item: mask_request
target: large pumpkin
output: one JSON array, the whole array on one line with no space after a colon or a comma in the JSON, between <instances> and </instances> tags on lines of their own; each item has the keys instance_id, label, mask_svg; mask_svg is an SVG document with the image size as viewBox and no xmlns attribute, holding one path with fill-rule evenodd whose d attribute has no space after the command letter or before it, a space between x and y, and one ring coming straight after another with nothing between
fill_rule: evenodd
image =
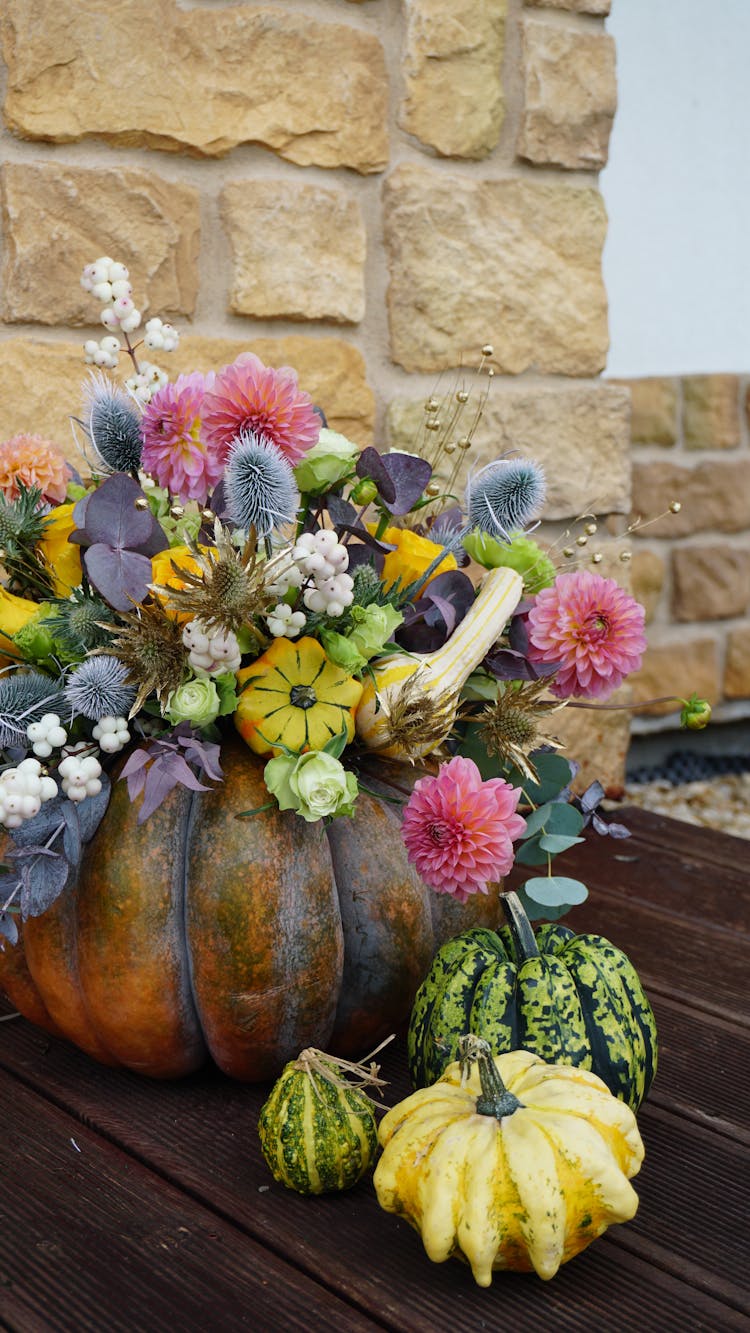
<instances>
[{"instance_id":1,"label":"large pumpkin","mask_svg":"<svg viewBox=\"0 0 750 1333\"><path fill-rule=\"evenodd\" d=\"M636 972L625 953L602 937L588 933L577 936L567 925L545 924L535 935L516 894L504 894L503 899L511 924L498 931L477 929L464 932L441 947L416 997L409 1029L409 1063L413 1085L418 1088L434 1083L457 1055L461 1037L468 1032L486 1040L496 1054L523 1048L551 1063L564 1063L595 1071L613 1093L637 1111L656 1073L657 1039L653 1014Z\"/></svg>"},{"instance_id":2,"label":"large pumpkin","mask_svg":"<svg viewBox=\"0 0 750 1333\"><path fill-rule=\"evenodd\" d=\"M210 1056L229 1075L247 1081L270 1079L303 1047L314 1046L345 1055L361 1054L408 1017L411 1001L438 945L470 924L495 923L498 905L480 895L464 908L424 887L407 861L395 807L361 791L354 818L335 819L327 829L274 809L238 821L236 814L267 804L262 765L238 739L222 746L224 782L209 792L193 794L180 787L139 827L124 782L115 782L110 807L86 853L77 884L42 916L25 922L21 943L0 953L0 984L16 1007L33 1021L71 1040L98 1060L157 1077L177 1077L195 1070Z\"/></svg>"}]
</instances>

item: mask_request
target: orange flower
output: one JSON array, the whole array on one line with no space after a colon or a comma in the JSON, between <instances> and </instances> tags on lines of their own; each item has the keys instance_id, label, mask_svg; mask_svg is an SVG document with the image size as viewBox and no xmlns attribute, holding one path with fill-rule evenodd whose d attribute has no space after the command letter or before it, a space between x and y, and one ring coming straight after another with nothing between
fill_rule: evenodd
<instances>
[{"instance_id":1,"label":"orange flower","mask_svg":"<svg viewBox=\"0 0 750 1333\"><path fill-rule=\"evenodd\" d=\"M69 541L69 537L76 525L73 519L74 503L67 503L54 509L45 519L44 535L39 543L39 548L54 576L54 594L59 597L67 597L73 589L80 585L82 577L81 559L79 546Z\"/></svg>"},{"instance_id":2,"label":"orange flower","mask_svg":"<svg viewBox=\"0 0 750 1333\"><path fill-rule=\"evenodd\" d=\"M383 579L386 587L391 587L400 576L402 589L423 575L425 571L440 552L441 546L407 529L391 527L382 534L383 541L397 548L386 555L383 570ZM425 587L439 574L457 569L457 563L452 553L446 553L444 558L429 577Z\"/></svg>"},{"instance_id":3,"label":"orange flower","mask_svg":"<svg viewBox=\"0 0 750 1333\"><path fill-rule=\"evenodd\" d=\"M201 568L189 546L183 544L171 547L154 555L151 560L152 570L152 583L161 587L183 589L185 585L173 568L173 564L199 575L201 574ZM180 623L186 623L193 617L188 613L179 613L171 608L165 612L170 619L176 620ZM166 598L164 593L154 592L155 599L164 605ZM209 548L201 547L202 551Z\"/></svg>"},{"instance_id":4,"label":"orange flower","mask_svg":"<svg viewBox=\"0 0 750 1333\"><path fill-rule=\"evenodd\" d=\"M62 452L57 445L34 434L20 433L0 445L0 490L7 500L15 500L19 494L19 480L27 487L38 487L44 499L53 502L59 502L65 499L68 481L72 474Z\"/></svg>"}]
</instances>

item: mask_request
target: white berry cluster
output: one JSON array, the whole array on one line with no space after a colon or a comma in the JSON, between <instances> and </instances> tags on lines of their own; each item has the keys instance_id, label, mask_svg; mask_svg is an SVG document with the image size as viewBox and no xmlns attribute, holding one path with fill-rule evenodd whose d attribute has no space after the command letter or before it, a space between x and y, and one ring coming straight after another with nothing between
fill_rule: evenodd
<instances>
[{"instance_id":1,"label":"white berry cluster","mask_svg":"<svg viewBox=\"0 0 750 1333\"><path fill-rule=\"evenodd\" d=\"M107 256L103 256L84 268L81 278L81 286L103 304L101 320L105 327L113 331L119 329L126 333L134 332L141 324L141 312L136 309L132 296L132 288L129 281L129 272L126 266L113 260Z\"/></svg>"},{"instance_id":2,"label":"white berry cluster","mask_svg":"<svg viewBox=\"0 0 750 1333\"><path fill-rule=\"evenodd\" d=\"M130 733L128 729L127 721L124 717L108 715L101 718L93 729L92 733L93 737L98 743L100 749L106 753L111 754L118 753L130 741Z\"/></svg>"},{"instance_id":3,"label":"white berry cluster","mask_svg":"<svg viewBox=\"0 0 750 1333\"><path fill-rule=\"evenodd\" d=\"M292 588L296 589L301 587L304 580L304 575L299 565L292 563L273 575L273 580L265 585L265 590L271 596L282 598Z\"/></svg>"},{"instance_id":4,"label":"white berry cluster","mask_svg":"<svg viewBox=\"0 0 750 1333\"><path fill-rule=\"evenodd\" d=\"M195 674L203 676L218 676L239 670L241 663L241 654L236 635L231 631L209 631L197 620L192 620L183 628L182 639L189 652L188 661Z\"/></svg>"},{"instance_id":5,"label":"white berry cluster","mask_svg":"<svg viewBox=\"0 0 750 1333\"><path fill-rule=\"evenodd\" d=\"M340 616L353 599L353 579L345 572L348 567L348 553L345 546L339 543L336 533L329 529L322 529L312 533L302 533L292 552L292 558L299 567L313 582L303 592L303 600L308 609L333 617Z\"/></svg>"},{"instance_id":6,"label":"white berry cluster","mask_svg":"<svg viewBox=\"0 0 750 1333\"><path fill-rule=\"evenodd\" d=\"M59 748L65 745L67 740L67 734L58 715L50 713L45 715L38 721L30 723L27 728L27 736L32 745L33 753L40 758L47 758L51 755L54 748Z\"/></svg>"},{"instance_id":7,"label":"white berry cluster","mask_svg":"<svg viewBox=\"0 0 750 1333\"><path fill-rule=\"evenodd\" d=\"M38 759L26 758L17 767L6 769L0 776L0 823L10 829L19 827L24 821L35 817L39 812L43 803L55 797L58 793L57 785L52 778L42 774L41 764Z\"/></svg>"},{"instance_id":8,"label":"white berry cluster","mask_svg":"<svg viewBox=\"0 0 750 1333\"><path fill-rule=\"evenodd\" d=\"M90 339L84 343L85 362L88 364L107 369L113 369L117 367L119 354L122 349L118 338L112 335L107 335L100 340Z\"/></svg>"},{"instance_id":9,"label":"white berry cluster","mask_svg":"<svg viewBox=\"0 0 750 1333\"><path fill-rule=\"evenodd\" d=\"M267 616L266 621L269 632L273 637L285 637L291 639L296 638L304 627L306 622L305 612L293 611L291 606L284 602L279 602Z\"/></svg>"},{"instance_id":10,"label":"white berry cluster","mask_svg":"<svg viewBox=\"0 0 750 1333\"><path fill-rule=\"evenodd\" d=\"M171 324L164 322L157 316L148 320L145 325L143 342L146 348L152 351L161 351L170 352L175 350L179 343L179 333Z\"/></svg>"},{"instance_id":11,"label":"white berry cluster","mask_svg":"<svg viewBox=\"0 0 750 1333\"><path fill-rule=\"evenodd\" d=\"M140 371L127 378L125 382L126 386L138 401L144 405L148 403L156 392L168 382L168 376L159 366L146 361L140 361Z\"/></svg>"},{"instance_id":12,"label":"white berry cluster","mask_svg":"<svg viewBox=\"0 0 750 1333\"><path fill-rule=\"evenodd\" d=\"M71 749L57 767L62 780L62 790L75 803L80 803L88 797L96 795L101 791L102 785L100 778L102 768L97 758L91 754L90 747L85 741Z\"/></svg>"}]
</instances>

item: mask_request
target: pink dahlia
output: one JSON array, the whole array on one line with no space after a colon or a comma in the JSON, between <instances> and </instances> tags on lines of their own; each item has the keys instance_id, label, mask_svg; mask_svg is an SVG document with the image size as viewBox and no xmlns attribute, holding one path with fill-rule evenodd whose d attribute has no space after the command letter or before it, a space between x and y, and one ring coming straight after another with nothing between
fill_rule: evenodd
<instances>
[{"instance_id":1,"label":"pink dahlia","mask_svg":"<svg viewBox=\"0 0 750 1333\"><path fill-rule=\"evenodd\" d=\"M223 462L215 447L210 447L202 437L202 406L214 380L213 372L205 376L198 372L179 376L174 383L168 383L156 392L144 410L142 421L143 447L140 464L157 482L182 500L194 500L204 503L210 490L218 483L223 474Z\"/></svg>"},{"instance_id":2,"label":"pink dahlia","mask_svg":"<svg viewBox=\"0 0 750 1333\"><path fill-rule=\"evenodd\" d=\"M424 881L436 891L451 894L462 903L474 892L487 893L489 882L498 880L511 870L514 858L512 842L524 832L527 822L515 812L522 792L501 779L482 780L478 767L472 760L458 756L441 766L437 776L418 779L405 809L402 834L409 858Z\"/></svg>"},{"instance_id":3,"label":"pink dahlia","mask_svg":"<svg viewBox=\"0 0 750 1333\"><path fill-rule=\"evenodd\" d=\"M309 396L298 388L296 372L289 367L273 368L265 366L255 354L248 352L240 355L233 364L224 367L217 375L214 386L206 395L203 410L203 431L205 440L224 462L232 441L242 432L250 432L270 440L293 466L300 460L318 440L321 422Z\"/></svg>"},{"instance_id":4,"label":"pink dahlia","mask_svg":"<svg viewBox=\"0 0 750 1333\"><path fill-rule=\"evenodd\" d=\"M645 616L643 607L613 580L604 578L589 571L579 571L558 576L553 585L538 594L527 618L531 660L562 663L550 690L558 697L605 698L620 685L624 678L639 667L647 643L643 632Z\"/></svg>"},{"instance_id":5,"label":"pink dahlia","mask_svg":"<svg viewBox=\"0 0 750 1333\"><path fill-rule=\"evenodd\" d=\"M59 503L65 500L68 481L72 474L61 450L57 445L37 435L25 433L19 433L0 445L0 491L7 500L12 501L19 497L19 481L28 488L37 487L41 492L44 500Z\"/></svg>"}]
</instances>

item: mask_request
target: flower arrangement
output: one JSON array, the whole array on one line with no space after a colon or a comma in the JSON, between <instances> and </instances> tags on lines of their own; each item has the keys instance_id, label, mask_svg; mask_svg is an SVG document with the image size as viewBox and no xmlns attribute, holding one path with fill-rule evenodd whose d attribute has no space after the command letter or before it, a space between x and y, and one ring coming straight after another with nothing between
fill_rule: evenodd
<instances>
[{"instance_id":1,"label":"flower arrangement","mask_svg":"<svg viewBox=\"0 0 750 1333\"><path fill-rule=\"evenodd\" d=\"M545 503L545 477L534 461L510 456L462 476L486 389L475 400L463 384L448 395L448 428L439 429L439 400L428 401L424 434L414 453L362 449L332 429L290 368L269 368L249 351L213 373L168 376L145 356L174 350L180 335L158 318L142 326L125 266L105 256L85 268L81 283L101 305L106 337L84 344L90 371L78 426L85 467L77 474L54 444L30 434L0 443L0 655L0 819L11 839L0 889L0 944L17 940L17 920L46 912L70 881L72 865L108 806L113 761L128 747L118 773L145 821L177 784L198 791L221 781L222 741L234 730L263 761L268 803L311 823L350 816L371 779L372 760L423 767L404 806L403 835L409 856L425 883L462 901L506 874L515 861L538 869L520 892L529 916L555 919L587 894L583 884L552 872L552 859L578 841L585 823L616 837L626 832L597 813L600 785L572 800L573 763L558 752L553 717L566 704L603 700L638 666L645 645L643 610L626 591L594 571L566 569L530 535ZM708 705L684 700L686 725L704 725ZM111 376L124 352L131 372L121 385ZM482 380L492 351L485 347L478 374Z\"/></svg>"}]
</instances>

